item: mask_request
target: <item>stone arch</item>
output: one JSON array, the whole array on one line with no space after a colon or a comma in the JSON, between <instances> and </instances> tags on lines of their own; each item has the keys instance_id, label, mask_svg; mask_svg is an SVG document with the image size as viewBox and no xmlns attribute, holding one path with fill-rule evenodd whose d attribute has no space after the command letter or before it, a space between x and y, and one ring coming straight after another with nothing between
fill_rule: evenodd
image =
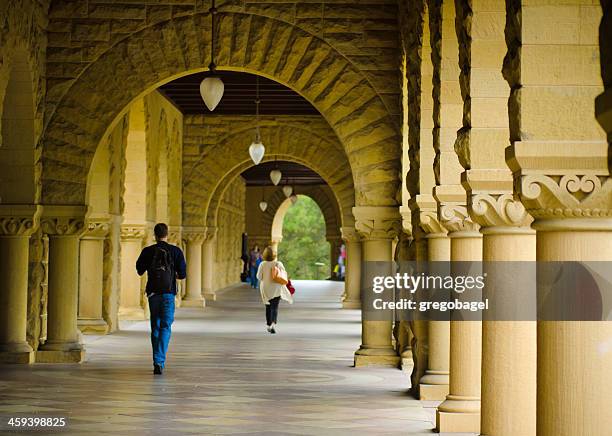
<instances>
[{"instance_id":1,"label":"stone arch","mask_svg":"<svg viewBox=\"0 0 612 436\"><path fill-rule=\"evenodd\" d=\"M339 209L332 192L327 190L321 186L300 186L296 191L296 195L306 195L316 202L320 209L324 217L327 237L336 237L340 235L341 219ZM282 239L282 229L285 215L292 203L290 199L286 198L280 189L277 189L271 197L267 199L268 207L263 218L264 228L264 234L271 234L271 240L278 240Z\"/></svg>"},{"instance_id":2,"label":"stone arch","mask_svg":"<svg viewBox=\"0 0 612 436\"><path fill-rule=\"evenodd\" d=\"M297 27L283 21L256 15L224 12L219 14L219 48L217 62L220 69L243 71L262 75L286 85L308 99L326 119L340 138L352 167L357 188L355 202L360 205L396 205L399 185L400 141L397 125L380 96L369 82L367 76L328 43ZM85 179L94 152L100 140L131 101L165 83L183 75L205 70L210 43L207 13L197 13L154 24L119 41L87 67L68 89L50 117L44 136L43 164L43 199L45 203L67 203L79 204L83 202ZM232 35L249 35L245 40Z\"/></svg>"},{"instance_id":3,"label":"stone arch","mask_svg":"<svg viewBox=\"0 0 612 436\"><path fill-rule=\"evenodd\" d=\"M10 61L0 74L7 75L8 79L0 107L1 112L0 133L0 174L2 174L2 183L0 183L0 202L11 204L32 204L37 202L40 192L37 179L39 175L38 164L38 157L39 153L36 146L36 128L35 119L36 115L32 73L29 61L28 52L24 49L17 49L12 54Z\"/></svg>"},{"instance_id":4,"label":"stone arch","mask_svg":"<svg viewBox=\"0 0 612 436\"><path fill-rule=\"evenodd\" d=\"M316 171L330 186L340 207L343 222L353 222L352 211L355 199L355 192L349 163L339 143L314 133L305 126L289 125L272 122L268 123L263 122L260 126L261 135L267 151L263 161L270 161L276 158L300 163ZM254 124L245 126L242 130L234 131L219 140L215 145L208 148L185 176L183 199L184 221L190 225L205 225L213 226L216 221L216 209L226 187L232 179L243 171L253 165L248 156L248 147L252 139Z\"/></svg>"}]
</instances>

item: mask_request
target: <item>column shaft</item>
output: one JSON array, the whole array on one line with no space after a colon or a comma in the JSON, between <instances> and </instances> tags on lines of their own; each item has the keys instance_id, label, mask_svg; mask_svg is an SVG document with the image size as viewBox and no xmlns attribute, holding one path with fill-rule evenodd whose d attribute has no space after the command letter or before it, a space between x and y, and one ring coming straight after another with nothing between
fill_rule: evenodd
<instances>
[{"instance_id":1,"label":"column shaft","mask_svg":"<svg viewBox=\"0 0 612 436\"><path fill-rule=\"evenodd\" d=\"M2 236L0 242L0 363L32 363L33 359L32 349L26 341L28 285L28 264L29 236Z\"/></svg>"},{"instance_id":2,"label":"column shaft","mask_svg":"<svg viewBox=\"0 0 612 436\"><path fill-rule=\"evenodd\" d=\"M206 239L202 245L202 283L204 298L207 300L215 301L216 299L215 293L213 287L214 261L214 239Z\"/></svg>"},{"instance_id":3,"label":"column shaft","mask_svg":"<svg viewBox=\"0 0 612 436\"><path fill-rule=\"evenodd\" d=\"M428 344L429 344L428 355L428 367L424 376L420 378L419 398L422 400L444 400L449 392L450 339L450 321L429 321ZM451 244L450 239L444 234L431 234L427 236L428 250L428 262L450 262L451 250Z\"/></svg>"},{"instance_id":4,"label":"column shaft","mask_svg":"<svg viewBox=\"0 0 612 436\"><path fill-rule=\"evenodd\" d=\"M449 394L446 399L438 408L436 429L440 432L480 432L481 355L482 339L482 321L450 321L450 369ZM482 261L482 236L476 232L456 232L449 235L451 239L451 261Z\"/></svg>"},{"instance_id":5,"label":"column shaft","mask_svg":"<svg viewBox=\"0 0 612 436\"><path fill-rule=\"evenodd\" d=\"M362 254L361 241L356 240L354 241L346 241L347 262L345 274L345 298L342 303L342 307L346 309L361 309L360 280L361 282L361 262Z\"/></svg>"},{"instance_id":6,"label":"column shaft","mask_svg":"<svg viewBox=\"0 0 612 436\"><path fill-rule=\"evenodd\" d=\"M392 321L368 321L362 319L362 344L359 350L356 351L355 356L354 363L356 367L372 365L389 366L397 367L399 363L399 358L392 344ZM391 239L383 239L367 240L363 240L364 261L378 261L391 262Z\"/></svg>"},{"instance_id":7,"label":"column shaft","mask_svg":"<svg viewBox=\"0 0 612 436\"><path fill-rule=\"evenodd\" d=\"M80 241L79 268L79 288L78 311L78 327L81 332L87 334L106 334L108 331L108 325L104 320L102 314L103 282L104 240L100 238L85 238Z\"/></svg>"},{"instance_id":8,"label":"column shaft","mask_svg":"<svg viewBox=\"0 0 612 436\"><path fill-rule=\"evenodd\" d=\"M121 239L121 290L119 315L121 319L132 320L141 320L146 318L141 299L141 279L137 274L135 265L142 248L142 238Z\"/></svg>"},{"instance_id":9,"label":"column shaft","mask_svg":"<svg viewBox=\"0 0 612 436\"><path fill-rule=\"evenodd\" d=\"M204 307L205 303L202 293L202 241L194 239L187 239L187 270L186 293L182 301L182 307Z\"/></svg>"},{"instance_id":10,"label":"column shaft","mask_svg":"<svg viewBox=\"0 0 612 436\"><path fill-rule=\"evenodd\" d=\"M601 435L608 434L612 425L612 415L608 412L612 401L612 354L609 350L612 336L612 322L602 321L566 321L562 322L544 321L538 323L537 332L538 355L537 360L537 434L545 436ZM538 262L575 260L586 261L612 261L612 222L606 222L607 231L587 231L596 220L583 219L582 223L584 230L566 231L542 231L537 226L537 258Z\"/></svg>"},{"instance_id":11,"label":"column shaft","mask_svg":"<svg viewBox=\"0 0 612 436\"><path fill-rule=\"evenodd\" d=\"M81 362L84 352L77 326L77 317L78 313L77 304L78 295L79 241L78 236L72 235L63 236L49 235L49 242L48 300L47 305L47 340L40 348L36 355L36 361L48 363L65 362Z\"/></svg>"}]
</instances>

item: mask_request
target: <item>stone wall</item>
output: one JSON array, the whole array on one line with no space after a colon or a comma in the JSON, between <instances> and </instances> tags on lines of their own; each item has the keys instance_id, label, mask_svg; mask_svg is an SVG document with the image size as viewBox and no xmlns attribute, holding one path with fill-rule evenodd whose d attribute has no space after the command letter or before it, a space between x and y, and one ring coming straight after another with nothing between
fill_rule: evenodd
<instances>
[{"instance_id":1,"label":"stone wall","mask_svg":"<svg viewBox=\"0 0 612 436\"><path fill-rule=\"evenodd\" d=\"M240 274L242 271L241 250L242 246L242 234L245 230L245 197L246 189L244 180L240 177L236 177L227 188L224 194L218 211L219 217L218 221L219 225L216 239L213 289L220 289L240 281Z\"/></svg>"}]
</instances>

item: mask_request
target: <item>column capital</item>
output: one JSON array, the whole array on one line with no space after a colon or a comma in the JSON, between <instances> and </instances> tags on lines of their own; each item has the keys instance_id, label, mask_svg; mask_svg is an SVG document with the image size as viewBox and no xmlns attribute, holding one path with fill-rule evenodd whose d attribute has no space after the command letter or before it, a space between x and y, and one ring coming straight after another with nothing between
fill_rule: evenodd
<instances>
[{"instance_id":1,"label":"column capital","mask_svg":"<svg viewBox=\"0 0 612 436\"><path fill-rule=\"evenodd\" d=\"M52 205L43 207L42 215L40 221L43 232L51 236L59 237L80 236L85 230L85 224L86 206L67 206Z\"/></svg>"},{"instance_id":2,"label":"column capital","mask_svg":"<svg viewBox=\"0 0 612 436\"><path fill-rule=\"evenodd\" d=\"M460 204L445 204L440 206L440 218L443 225L448 231L449 235L455 233L478 233L480 226L472 220L468 212L467 206Z\"/></svg>"},{"instance_id":3,"label":"column capital","mask_svg":"<svg viewBox=\"0 0 612 436\"><path fill-rule=\"evenodd\" d=\"M354 227L341 227L340 229L342 238L345 242L352 243L360 242L360 237L358 233Z\"/></svg>"},{"instance_id":4,"label":"column capital","mask_svg":"<svg viewBox=\"0 0 612 436\"><path fill-rule=\"evenodd\" d=\"M144 239L146 236L147 228L147 224L122 224L120 231L121 240L127 240Z\"/></svg>"},{"instance_id":5,"label":"column capital","mask_svg":"<svg viewBox=\"0 0 612 436\"><path fill-rule=\"evenodd\" d=\"M39 224L42 208L37 205L14 205L4 204L0 206L0 237L4 236L15 237L29 237L35 231Z\"/></svg>"},{"instance_id":6,"label":"column capital","mask_svg":"<svg viewBox=\"0 0 612 436\"><path fill-rule=\"evenodd\" d=\"M85 225L83 234L81 236L82 239L104 239L108 234L110 230L111 221L109 216L100 216L96 217L88 217L85 221Z\"/></svg>"},{"instance_id":7,"label":"column capital","mask_svg":"<svg viewBox=\"0 0 612 436\"><path fill-rule=\"evenodd\" d=\"M512 172L508 168L503 169L474 169L466 170L462 175L462 182L467 192L467 204L471 219L482 227L527 227L532 223L533 219L527 212L523 204L514 196Z\"/></svg>"},{"instance_id":8,"label":"column capital","mask_svg":"<svg viewBox=\"0 0 612 436\"><path fill-rule=\"evenodd\" d=\"M539 222L546 220L555 220L604 218L608 220L612 217L612 181L608 167L608 144L604 142L533 142L517 142L507 149L506 157L509 165L513 172L515 187L525 208L536 220L535 226L541 226ZM609 223L603 227L609 228Z\"/></svg>"},{"instance_id":9,"label":"column capital","mask_svg":"<svg viewBox=\"0 0 612 436\"><path fill-rule=\"evenodd\" d=\"M366 240L387 239L394 239L401 231L401 218L398 207L374 207L363 206L361 207L353 207L352 211L355 218L355 228L362 238Z\"/></svg>"},{"instance_id":10,"label":"column capital","mask_svg":"<svg viewBox=\"0 0 612 436\"><path fill-rule=\"evenodd\" d=\"M187 242L192 243L199 244L203 243L207 236L207 227L183 227L182 232L182 238L186 240Z\"/></svg>"},{"instance_id":11,"label":"column capital","mask_svg":"<svg viewBox=\"0 0 612 436\"><path fill-rule=\"evenodd\" d=\"M180 226L169 226L168 237L168 242L175 245L180 245L182 240L182 229L184 229Z\"/></svg>"},{"instance_id":12,"label":"column capital","mask_svg":"<svg viewBox=\"0 0 612 436\"><path fill-rule=\"evenodd\" d=\"M217 227L207 226L209 227L205 227L205 232L206 238L205 236L206 241L208 241L213 240L216 236L218 232L218 227Z\"/></svg>"}]
</instances>

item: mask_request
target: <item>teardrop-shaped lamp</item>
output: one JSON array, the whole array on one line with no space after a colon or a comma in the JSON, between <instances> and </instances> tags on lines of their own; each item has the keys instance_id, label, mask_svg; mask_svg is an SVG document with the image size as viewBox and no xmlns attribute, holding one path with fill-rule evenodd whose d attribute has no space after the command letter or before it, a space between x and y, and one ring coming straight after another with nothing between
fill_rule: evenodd
<instances>
[{"instance_id":1,"label":"teardrop-shaped lamp","mask_svg":"<svg viewBox=\"0 0 612 436\"><path fill-rule=\"evenodd\" d=\"M282 177L282 174L280 170L276 169L275 169L270 172L270 178L272 182L274 185L278 185Z\"/></svg>"},{"instance_id":2,"label":"teardrop-shaped lamp","mask_svg":"<svg viewBox=\"0 0 612 436\"><path fill-rule=\"evenodd\" d=\"M289 198L291 200L292 204L295 204L298 200L298 196L296 194L292 194Z\"/></svg>"},{"instance_id":3,"label":"teardrop-shaped lamp","mask_svg":"<svg viewBox=\"0 0 612 436\"><path fill-rule=\"evenodd\" d=\"M284 185L282 189L285 196L287 197L291 196L291 195L293 191L292 187L289 185Z\"/></svg>"},{"instance_id":4,"label":"teardrop-shaped lamp","mask_svg":"<svg viewBox=\"0 0 612 436\"><path fill-rule=\"evenodd\" d=\"M265 212L267 208L268 205L267 202L263 201L262 200L259 204L259 206L262 212Z\"/></svg>"},{"instance_id":5,"label":"teardrop-shaped lamp","mask_svg":"<svg viewBox=\"0 0 612 436\"><path fill-rule=\"evenodd\" d=\"M212 111L216 108L224 94L224 82L218 77L212 76L206 78L201 82L200 87L200 93L203 100L208 109Z\"/></svg>"},{"instance_id":6,"label":"teardrop-shaped lamp","mask_svg":"<svg viewBox=\"0 0 612 436\"><path fill-rule=\"evenodd\" d=\"M249 153L251 158L255 164L256 165L258 165L264 157L265 149L264 145L260 142L254 142L250 145L249 149Z\"/></svg>"}]
</instances>

